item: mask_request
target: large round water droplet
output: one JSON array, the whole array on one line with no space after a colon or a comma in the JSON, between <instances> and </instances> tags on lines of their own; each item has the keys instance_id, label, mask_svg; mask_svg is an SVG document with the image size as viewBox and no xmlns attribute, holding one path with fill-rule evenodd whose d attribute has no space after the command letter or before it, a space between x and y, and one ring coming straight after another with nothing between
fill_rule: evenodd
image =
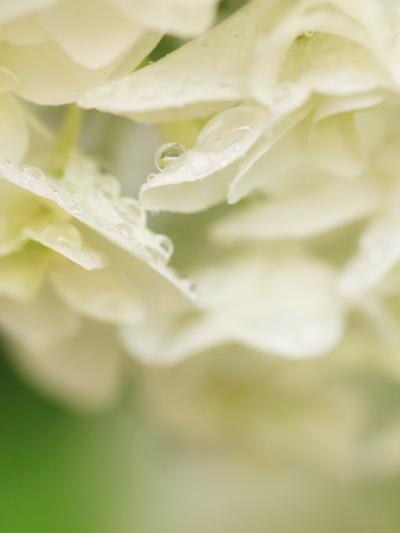
<instances>
[{"instance_id":1,"label":"large round water droplet","mask_svg":"<svg viewBox=\"0 0 400 533\"><path fill-rule=\"evenodd\" d=\"M162 170L181 156L185 152L184 148L181 144L175 143L166 143L161 145L157 151L155 155L155 163L158 169Z\"/></svg>"}]
</instances>

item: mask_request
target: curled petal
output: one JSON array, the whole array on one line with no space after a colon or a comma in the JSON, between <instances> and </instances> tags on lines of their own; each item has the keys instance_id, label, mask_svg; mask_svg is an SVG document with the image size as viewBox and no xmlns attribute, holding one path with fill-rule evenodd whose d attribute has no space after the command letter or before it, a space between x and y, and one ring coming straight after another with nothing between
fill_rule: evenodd
<instances>
[{"instance_id":1,"label":"curled petal","mask_svg":"<svg viewBox=\"0 0 400 533\"><path fill-rule=\"evenodd\" d=\"M235 172L235 165L263 134L267 123L267 116L260 108L247 106L238 106L220 113L206 125L199 135L193 148L186 152L157 175L153 176L142 188L140 198L144 208L151 210L162 210L184 212L194 212L223 201L227 194L229 182L233 179Z\"/></svg>"}]
</instances>

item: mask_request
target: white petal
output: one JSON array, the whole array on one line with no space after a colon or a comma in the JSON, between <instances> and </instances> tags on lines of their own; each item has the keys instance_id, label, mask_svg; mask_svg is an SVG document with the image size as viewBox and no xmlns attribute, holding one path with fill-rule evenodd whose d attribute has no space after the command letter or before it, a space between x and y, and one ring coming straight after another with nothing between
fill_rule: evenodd
<instances>
[{"instance_id":1,"label":"white petal","mask_svg":"<svg viewBox=\"0 0 400 533\"><path fill-rule=\"evenodd\" d=\"M42 27L38 21L36 16L32 15L27 15L29 16L20 17L6 25L0 28L0 38L5 41L20 46L36 44L48 41L52 38L47 31Z\"/></svg>"},{"instance_id":2,"label":"white petal","mask_svg":"<svg viewBox=\"0 0 400 533\"><path fill-rule=\"evenodd\" d=\"M235 164L263 134L267 123L267 116L261 108L246 106L238 106L220 113L209 122L199 135L194 147L189 150L142 186L140 198L144 208L151 210L163 210L181 212L192 212L204 209L222 201L226 196L229 183L235 175Z\"/></svg>"},{"instance_id":3,"label":"white petal","mask_svg":"<svg viewBox=\"0 0 400 533\"><path fill-rule=\"evenodd\" d=\"M74 408L86 410L94 410L103 408L115 399L120 379L120 356L118 347L111 332L103 326L87 325L80 334L54 345L49 351L35 351L28 347L17 350L14 355L15 362L21 372L41 389L51 396L65 402Z\"/></svg>"},{"instance_id":4,"label":"white petal","mask_svg":"<svg viewBox=\"0 0 400 533\"><path fill-rule=\"evenodd\" d=\"M330 350L340 341L343 331L343 308L335 288L335 276L326 266L307 258L290 254L271 261L269 252L245 255L234 263L230 270L227 264L218 270L208 272L197 281L200 299L209 310L213 310L216 323L224 330L228 340L235 340L260 350L291 358L308 358L318 356Z\"/></svg>"},{"instance_id":5,"label":"white petal","mask_svg":"<svg viewBox=\"0 0 400 533\"><path fill-rule=\"evenodd\" d=\"M58 0L5 0L0 3L0 23L3 24L9 21L18 17L26 15L30 13L51 5L55 3Z\"/></svg>"},{"instance_id":6,"label":"white petal","mask_svg":"<svg viewBox=\"0 0 400 533\"><path fill-rule=\"evenodd\" d=\"M116 275L111 269L105 268L90 272L72 264L62 263L53 267L50 277L55 292L70 306L81 314L99 320L112 323L133 323L143 318L143 307L141 297L131 279Z\"/></svg>"},{"instance_id":7,"label":"white petal","mask_svg":"<svg viewBox=\"0 0 400 533\"><path fill-rule=\"evenodd\" d=\"M197 273L192 273L199 293L200 305L203 310L194 314L171 316L165 321L154 316L145 324L122 328L122 338L132 355L140 358L144 361L159 364L168 364L184 359L211 347L231 342L236 342L267 353L289 358L307 358L319 356L329 351L340 341L343 333L344 310L335 286L335 276L327 267L313 260L293 254L282 256L269 252L255 252L227 258L219 264L205 266Z\"/></svg>"},{"instance_id":8,"label":"white petal","mask_svg":"<svg viewBox=\"0 0 400 533\"><path fill-rule=\"evenodd\" d=\"M0 295L21 301L26 301L32 298L37 292L42 285L49 266L50 256L46 250L38 246L32 245L27 245L23 250L0 258Z\"/></svg>"},{"instance_id":9,"label":"white petal","mask_svg":"<svg viewBox=\"0 0 400 533\"><path fill-rule=\"evenodd\" d=\"M193 355L225 342L224 335L214 324L211 316L194 314L190 315L176 316L154 317L147 321L136 324L125 325L120 328L120 335L123 343L132 356L142 361L146 364L158 365L162 366L175 364Z\"/></svg>"},{"instance_id":10,"label":"white petal","mask_svg":"<svg viewBox=\"0 0 400 533\"><path fill-rule=\"evenodd\" d=\"M114 64L95 70L89 70L70 59L66 53L53 42L48 42L25 46L18 46L4 42L1 45L1 64L14 73L18 80L16 91L22 97L35 103L43 105L61 105L76 100L80 92L85 90L102 82L113 72Z\"/></svg>"},{"instance_id":11,"label":"white petal","mask_svg":"<svg viewBox=\"0 0 400 533\"><path fill-rule=\"evenodd\" d=\"M8 162L0 160L0 175L18 187L29 191L38 197L49 200L82 224L88 233L87 243L96 250L101 249L108 261L112 261L132 279L136 279L137 289L142 295L145 303L149 292L156 300L149 299L148 305L173 306L187 304L194 296L187 282L178 278L176 274L166 266L172 252L172 244L166 237L152 233L146 226L145 217L135 200L120 196L119 183L114 177L100 174L93 163L85 159L76 158L71 163L62 179L49 177L39 171L28 167L21 169Z\"/></svg>"},{"instance_id":12,"label":"white petal","mask_svg":"<svg viewBox=\"0 0 400 533\"><path fill-rule=\"evenodd\" d=\"M115 61L125 52L142 36L143 28L128 19L118 12L110 3L103 0L63 0L39 15L39 19L42 25L54 39L74 61L90 69L99 69Z\"/></svg>"},{"instance_id":13,"label":"white petal","mask_svg":"<svg viewBox=\"0 0 400 533\"><path fill-rule=\"evenodd\" d=\"M0 256L6 255L20 249L27 242L24 233L25 229L31 224L35 224L44 215L41 211L42 207L38 201L28 193L17 189L1 178L0 186ZM49 220L47 212L45 219Z\"/></svg>"},{"instance_id":14,"label":"white petal","mask_svg":"<svg viewBox=\"0 0 400 533\"><path fill-rule=\"evenodd\" d=\"M151 28L161 32L174 34L185 37L189 37L203 32L212 24L215 15L217 0L147 0L144 2L141 0L114 0L115 5L120 7L124 14L140 22L143 26Z\"/></svg>"},{"instance_id":15,"label":"white petal","mask_svg":"<svg viewBox=\"0 0 400 533\"><path fill-rule=\"evenodd\" d=\"M124 115L146 121L173 121L193 116L207 116L226 106L244 98L246 94L244 82L256 36L255 22L264 8L258 3L252 3L227 20L198 39L187 44L161 60L122 79L109 82L86 93L78 100L81 106Z\"/></svg>"},{"instance_id":16,"label":"white petal","mask_svg":"<svg viewBox=\"0 0 400 533\"><path fill-rule=\"evenodd\" d=\"M273 125L270 132L262 137L248 152L241 163L234 179L230 185L227 197L229 203L235 203L256 188L264 186L276 178L280 180L278 175L295 167L304 157L304 149L303 145L304 127L302 122L310 110L309 106L304 106L297 111L284 117Z\"/></svg>"},{"instance_id":17,"label":"white petal","mask_svg":"<svg viewBox=\"0 0 400 533\"><path fill-rule=\"evenodd\" d=\"M21 346L35 353L51 352L53 347L78 333L80 325L80 321L77 315L72 311L48 290L42 290L34 299L28 302L19 302L5 298L0 299L0 324L2 331Z\"/></svg>"},{"instance_id":18,"label":"white petal","mask_svg":"<svg viewBox=\"0 0 400 533\"><path fill-rule=\"evenodd\" d=\"M259 240L304 238L317 235L363 218L373 213L378 207L379 194L376 186L365 179L354 181L341 181L328 178L329 181L309 190L275 200L266 200L261 203L251 204L240 211L229 214L218 222L213 229L213 236L221 242L240 240L255 239Z\"/></svg>"},{"instance_id":19,"label":"white petal","mask_svg":"<svg viewBox=\"0 0 400 533\"><path fill-rule=\"evenodd\" d=\"M309 141L309 154L314 163L323 170L334 175L345 178L352 178L361 174L367 166L368 162L368 156L357 130L354 115L350 113L345 113L321 121L310 130Z\"/></svg>"},{"instance_id":20,"label":"white petal","mask_svg":"<svg viewBox=\"0 0 400 533\"><path fill-rule=\"evenodd\" d=\"M13 161L18 162L22 160L28 148L28 130L25 118L22 110L14 98L8 95L2 95L0 98L0 155Z\"/></svg>"},{"instance_id":21,"label":"white petal","mask_svg":"<svg viewBox=\"0 0 400 533\"><path fill-rule=\"evenodd\" d=\"M361 296L378 285L383 279L398 262L400 258L400 218L392 213L388 213L378 218L369 225L361 237L359 249L344 270L340 280L340 287L344 294L351 298L356 298Z\"/></svg>"},{"instance_id":22,"label":"white petal","mask_svg":"<svg viewBox=\"0 0 400 533\"><path fill-rule=\"evenodd\" d=\"M272 108L278 116L289 112L299 106L314 92L319 92L338 96L364 92L390 83L389 77L374 59L367 47L369 43L368 32L347 15L327 3L306 0L292 5L291 11L282 16L282 20L259 42L257 55L255 55L251 81L251 85L254 96L262 103Z\"/></svg>"},{"instance_id":23,"label":"white petal","mask_svg":"<svg viewBox=\"0 0 400 533\"><path fill-rule=\"evenodd\" d=\"M85 269L90 270L101 268L106 264L105 259L102 255L86 246L79 231L74 225L64 222L48 223L42 222L39 224L33 224L25 229L23 233L24 238L30 239L37 242L59 254Z\"/></svg>"}]
</instances>

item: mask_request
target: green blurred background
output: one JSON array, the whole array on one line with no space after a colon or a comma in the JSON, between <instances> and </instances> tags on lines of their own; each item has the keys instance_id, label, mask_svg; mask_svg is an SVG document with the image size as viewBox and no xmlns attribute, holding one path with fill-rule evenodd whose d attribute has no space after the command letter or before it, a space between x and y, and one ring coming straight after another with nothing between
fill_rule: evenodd
<instances>
[{"instance_id":1,"label":"green blurred background","mask_svg":"<svg viewBox=\"0 0 400 533\"><path fill-rule=\"evenodd\" d=\"M400 529L400 481L396 473L385 478L350 482L327 478L306 465L304 469L288 464L289 473L272 471L259 464L211 447L190 444L158 423L142 400L139 382L126 392L118 405L106 413L89 416L71 413L38 395L31 387L20 380L3 354L0 363L0 533L234 533L345 533L397 533Z\"/></svg>"}]
</instances>

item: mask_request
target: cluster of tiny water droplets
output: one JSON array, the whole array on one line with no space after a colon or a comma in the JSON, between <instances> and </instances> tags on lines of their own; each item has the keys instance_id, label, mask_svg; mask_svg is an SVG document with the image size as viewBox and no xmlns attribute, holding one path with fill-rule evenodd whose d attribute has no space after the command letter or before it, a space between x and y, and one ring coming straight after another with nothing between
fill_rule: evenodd
<instances>
[{"instance_id":1,"label":"cluster of tiny water droplets","mask_svg":"<svg viewBox=\"0 0 400 533\"><path fill-rule=\"evenodd\" d=\"M0 172L5 179L31 192L36 195L53 201L65 211L81 222L137 256L153 264L161 262L165 264L169 259L172 251L166 237L155 235L145 227L145 216L135 199L120 196L120 189L118 181L113 177L99 174L94 164L90 160L80 159L70 165L62 179L57 179L47 176L39 169L33 167L25 166L20 168L1 157L0 162Z\"/></svg>"},{"instance_id":2,"label":"cluster of tiny water droplets","mask_svg":"<svg viewBox=\"0 0 400 533\"><path fill-rule=\"evenodd\" d=\"M39 169L28 166L20 167L0 156L0 175L8 181L38 196L52 201L77 220L147 263L152 268L158 272L189 297L194 299L193 288L190 281L178 278L174 272L166 265L173 252L173 246L168 237L151 232L146 226L145 214L135 199L121 196L119 182L111 176L99 174L94 163L87 159L79 158L68 167L62 179L47 176ZM73 249L82 242L79 234L78 239L73 225L71 230L60 236L61 240L53 241L54 249L68 247L71 254ZM92 254L92 262L95 269L103 264L102 255L88 249L82 251L82 263ZM49 227L50 236L46 231L41 236L44 240L55 237ZM75 261L79 263L79 258L74 254Z\"/></svg>"}]
</instances>

